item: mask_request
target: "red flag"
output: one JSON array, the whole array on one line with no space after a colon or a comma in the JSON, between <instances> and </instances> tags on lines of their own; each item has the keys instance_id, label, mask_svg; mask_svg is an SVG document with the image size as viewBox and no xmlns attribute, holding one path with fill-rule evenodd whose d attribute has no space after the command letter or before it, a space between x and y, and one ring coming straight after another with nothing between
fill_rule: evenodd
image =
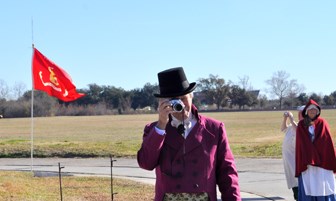
<instances>
[{"instance_id":1,"label":"red flag","mask_svg":"<svg viewBox=\"0 0 336 201\"><path fill-rule=\"evenodd\" d=\"M33 81L34 89L44 91L50 95L55 97L65 102L72 101L84 96L86 94L78 93L76 92L76 88L72 81L70 76L61 68L47 58L42 54L35 48L34 49L32 65Z\"/></svg>"}]
</instances>

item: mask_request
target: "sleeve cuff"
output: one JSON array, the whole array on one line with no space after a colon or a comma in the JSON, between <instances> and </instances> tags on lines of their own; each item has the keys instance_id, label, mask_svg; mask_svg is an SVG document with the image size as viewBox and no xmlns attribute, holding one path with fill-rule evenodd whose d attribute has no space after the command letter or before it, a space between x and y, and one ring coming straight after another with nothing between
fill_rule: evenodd
<instances>
[{"instance_id":1,"label":"sleeve cuff","mask_svg":"<svg viewBox=\"0 0 336 201\"><path fill-rule=\"evenodd\" d=\"M160 129L155 126L155 130L157 134L158 133L160 135L165 135L166 134L165 130Z\"/></svg>"}]
</instances>

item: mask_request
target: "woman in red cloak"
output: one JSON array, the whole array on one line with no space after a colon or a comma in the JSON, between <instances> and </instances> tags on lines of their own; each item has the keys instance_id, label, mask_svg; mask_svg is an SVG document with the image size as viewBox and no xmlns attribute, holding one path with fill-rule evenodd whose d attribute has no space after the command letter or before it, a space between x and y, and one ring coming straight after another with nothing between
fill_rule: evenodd
<instances>
[{"instance_id":1,"label":"woman in red cloak","mask_svg":"<svg viewBox=\"0 0 336 201\"><path fill-rule=\"evenodd\" d=\"M320 117L321 112L321 108L314 100L310 100L307 104L302 112L304 119L299 122L296 133L296 169L295 176L299 178L299 201L336 201L336 185L334 173L336 172L336 158L334 146L330 132L329 126L326 120Z\"/></svg>"}]
</instances>

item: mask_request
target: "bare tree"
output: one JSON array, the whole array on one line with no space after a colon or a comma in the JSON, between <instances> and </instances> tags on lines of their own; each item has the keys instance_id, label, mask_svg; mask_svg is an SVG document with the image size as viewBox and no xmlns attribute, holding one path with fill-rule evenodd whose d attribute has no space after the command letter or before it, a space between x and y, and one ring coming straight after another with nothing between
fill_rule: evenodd
<instances>
[{"instance_id":1,"label":"bare tree","mask_svg":"<svg viewBox=\"0 0 336 201\"><path fill-rule=\"evenodd\" d=\"M16 82L13 87L12 89L13 93L12 91L14 98L14 99L18 99L25 93L26 89L26 85L24 83L20 82Z\"/></svg>"},{"instance_id":2,"label":"bare tree","mask_svg":"<svg viewBox=\"0 0 336 201\"><path fill-rule=\"evenodd\" d=\"M266 82L270 87L268 91L270 93L274 96L276 96L279 100L279 108L281 109L282 107L283 99L288 97L292 98L297 96L299 94L304 90L304 86L303 85L299 85L295 79L289 80L290 76L290 74L285 71L278 71L273 74L273 75L270 80L266 80Z\"/></svg>"},{"instance_id":3,"label":"bare tree","mask_svg":"<svg viewBox=\"0 0 336 201\"><path fill-rule=\"evenodd\" d=\"M8 99L9 97L8 98L9 94L9 90L8 86L4 80L0 79L0 99Z\"/></svg>"},{"instance_id":4,"label":"bare tree","mask_svg":"<svg viewBox=\"0 0 336 201\"><path fill-rule=\"evenodd\" d=\"M245 75L242 77L238 77L239 81L238 83L241 88L247 90L245 91L249 91L253 90L253 88L249 80L249 76Z\"/></svg>"}]
</instances>

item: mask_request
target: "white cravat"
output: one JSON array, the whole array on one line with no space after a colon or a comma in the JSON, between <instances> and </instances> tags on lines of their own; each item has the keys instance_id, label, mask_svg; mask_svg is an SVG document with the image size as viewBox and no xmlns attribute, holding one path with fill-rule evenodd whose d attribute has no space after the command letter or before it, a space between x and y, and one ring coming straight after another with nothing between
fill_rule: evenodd
<instances>
[{"instance_id":1,"label":"white cravat","mask_svg":"<svg viewBox=\"0 0 336 201\"><path fill-rule=\"evenodd\" d=\"M193 115L191 114L188 118L184 120L184 125L185 129L184 138L188 138L187 137L191 130L194 126L196 123L196 121ZM172 115L171 114L172 118L171 125L176 128L178 128L178 126L182 124L182 121L181 121L177 119Z\"/></svg>"}]
</instances>

